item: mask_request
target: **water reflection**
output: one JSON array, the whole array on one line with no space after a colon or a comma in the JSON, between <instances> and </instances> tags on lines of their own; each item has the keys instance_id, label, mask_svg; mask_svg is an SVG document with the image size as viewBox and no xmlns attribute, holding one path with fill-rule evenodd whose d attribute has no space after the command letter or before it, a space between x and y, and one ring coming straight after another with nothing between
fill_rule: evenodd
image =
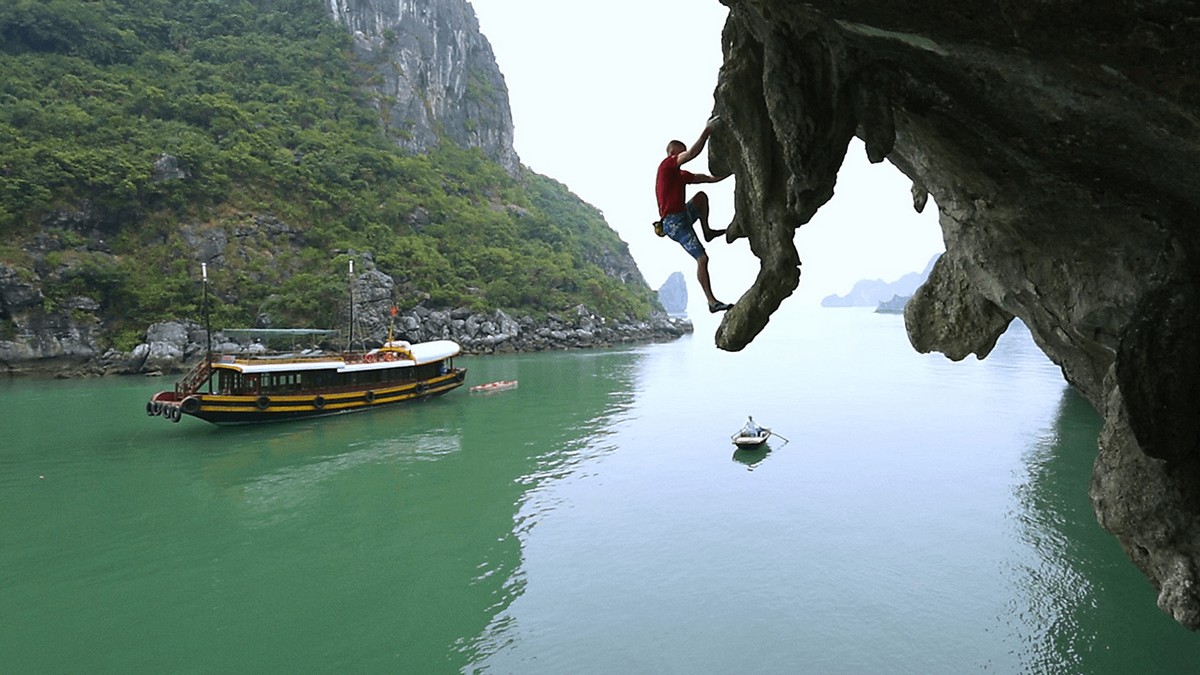
<instances>
[{"instance_id":1,"label":"water reflection","mask_svg":"<svg viewBox=\"0 0 1200 675\"><path fill-rule=\"evenodd\" d=\"M639 350L593 352L549 357L534 355L512 359L520 367L520 397L493 397L469 408L463 426L463 444L469 450L517 458L504 472L490 474L493 488L504 493L479 506L507 516L503 533L496 536L506 544L508 554L501 565L489 570L500 582L493 592L486 627L462 633L454 647L465 663L477 663L506 646L512 619L505 613L512 602L524 592L527 582L521 571L521 543L544 518L562 507L551 486L563 480L585 480L591 476L587 465L615 449L611 438L633 405L634 383L644 355ZM508 378L508 373L490 374L487 379Z\"/></svg>"},{"instance_id":2,"label":"water reflection","mask_svg":"<svg viewBox=\"0 0 1200 675\"><path fill-rule=\"evenodd\" d=\"M1098 525L1087 494L1101 421L1091 405L1071 389L1065 391L1053 426L1025 456L1026 480L1015 488L1021 511L1016 515L1021 536L1030 547L1031 557L1012 571L1014 584L1022 590L1015 594L1008 627L1016 632L1027 672L1123 673L1154 670L1147 661L1147 644L1154 644L1153 657L1162 672L1194 672L1200 639L1176 625L1156 607L1154 590L1129 561L1113 538Z\"/></svg>"},{"instance_id":3,"label":"water reflection","mask_svg":"<svg viewBox=\"0 0 1200 675\"><path fill-rule=\"evenodd\" d=\"M771 452L770 443L765 443L760 446L753 448L739 448L734 451L732 456L732 460L746 466L748 470L753 470L763 462Z\"/></svg>"},{"instance_id":4,"label":"water reflection","mask_svg":"<svg viewBox=\"0 0 1200 675\"><path fill-rule=\"evenodd\" d=\"M216 485L233 486L249 481L259 481L272 474L285 478L293 466L306 467L301 471L321 471L313 465L325 465L332 473L339 466L370 461L371 457L407 458L415 461L435 459L460 449L454 406L442 401L433 401L406 409L383 409L356 414L259 427L191 429L201 434L189 444L203 455L207 479Z\"/></svg>"}]
</instances>

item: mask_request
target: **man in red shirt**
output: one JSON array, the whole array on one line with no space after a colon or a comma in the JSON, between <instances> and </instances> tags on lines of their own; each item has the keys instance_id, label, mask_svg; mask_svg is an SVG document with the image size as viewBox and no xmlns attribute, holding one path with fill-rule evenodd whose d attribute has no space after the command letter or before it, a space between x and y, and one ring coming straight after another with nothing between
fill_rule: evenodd
<instances>
[{"instance_id":1,"label":"man in red shirt","mask_svg":"<svg viewBox=\"0 0 1200 675\"><path fill-rule=\"evenodd\" d=\"M712 230L708 223L709 207L707 195L702 191L695 194L691 201L685 201L685 185L690 184L719 182L728 176L718 178L704 174L694 174L682 169L682 165L697 157L703 149L717 122L715 117L708 123L697 141L689 148L677 140L671 140L667 147L667 156L658 167L656 183L656 193L661 221L655 223L656 234L669 237L680 244L697 262L697 276L708 303L709 310L713 313L730 309L733 305L716 300L711 288L708 270L708 257L695 232L694 224L699 219L706 242L724 234L726 230Z\"/></svg>"}]
</instances>

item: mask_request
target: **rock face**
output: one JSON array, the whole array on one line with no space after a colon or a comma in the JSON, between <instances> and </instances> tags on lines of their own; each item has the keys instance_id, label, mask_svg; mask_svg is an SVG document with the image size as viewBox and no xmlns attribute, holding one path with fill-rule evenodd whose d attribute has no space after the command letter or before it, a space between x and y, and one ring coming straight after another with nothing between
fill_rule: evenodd
<instances>
[{"instance_id":1,"label":"rock face","mask_svg":"<svg viewBox=\"0 0 1200 675\"><path fill-rule=\"evenodd\" d=\"M513 148L513 126L507 90L490 45L480 31L475 12L466 0L326 0L330 13L351 31L357 56L375 68L371 86L392 138L404 147L420 152L437 145L441 133L460 146L478 148L513 174L519 170L519 159Z\"/></svg>"},{"instance_id":2,"label":"rock face","mask_svg":"<svg viewBox=\"0 0 1200 675\"><path fill-rule=\"evenodd\" d=\"M755 284L725 316L716 337L719 347L736 351L748 344L799 283L800 267L792 236L830 196L850 137L863 138L870 161L887 160L912 179L915 208L934 196L947 249L905 311L910 341L920 351L941 351L953 359L987 355L1015 316L1027 323L1036 341L1105 419L1090 493L1098 518L1160 591L1158 605L1186 627L1200 629L1200 418L1193 409L1200 396L1198 285L1200 281L1200 116L1200 16L1190 0L1088 4L1079 2L1004 3L722 0L731 9L723 37L724 60L714 108L726 123L710 143L710 172L738 174L731 238L747 237L762 266Z\"/></svg>"},{"instance_id":3,"label":"rock face","mask_svg":"<svg viewBox=\"0 0 1200 675\"><path fill-rule=\"evenodd\" d=\"M688 295L686 283L683 274L677 271L671 274L661 287L657 290L659 300L666 311L672 314L686 314L688 301Z\"/></svg>"},{"instance_id":4,"label":"rock face","mask_svg":"<svg viewBox=\"0 0 1200 675\"><path fill-rule=\"evenodd\" d=\"M395 318L392 338L415 343L443 339L455 340L468 355L594 348L626 344L674 340L694 330L688 320L658 315L646 321L608 321L582 305L563 315L553 315L539 321L527 316L516 318L501 310L474 312L465 309L433 310L420 306L399 312ZM204 356L207 339L203 327L196 322L172 322L151 324L143 341L129 354L108 353L104 358L89 363L83 371L63 370L71 374L162 374L183 372ZM355 349L380 346L387 338L389 313L367 303L365 320L358 323L362 330L354 334ZM220 331L213 331L214 353L254 355L268 352L267 346L252 338L236 339ZM299 348L319 348L336 352L344 349L346 336L339 338L295 346ZM358 280L359 287L370 286L373 282L365 275Z\"/></svg>"},{"instance_id":5,"label":"rock face","mask_svg":"<svg viewBox=\"0 0 1200 675\"><path fill-rule=\"evenodd\" d=\"M363 255L363 271L356 276L354 292L356 303L354 324L356 335L366 339L368 345L384 342L391 326L395 338L416 342L449 339L459 343L465 352L475 354L537 351L608 346L639 342L668 341L693 331L692 324L686 319L668 317L660 312L643 321L632 319L620 320L601 317L585 306L579 305L568 311L538 319L527 316L513 316L500 309L483 312L473 312L464 308L448 310L427 308L422 305L401 309L392 317L394 279L374 268L369 255Z\"/></svg>"},{"instance_id":6,"label":"rock face","mask_svg":"<svg viewBox=\"0 0 1200 675\"><path fill-rule=\"evenodd\" d=\"M55 371L64 363L72 364L102 356L98 343L102 327L95 311L100 307L94 299L83 296L75 296L51 310L44 307L45 299L38 285L39 279L30 273L28 281L16 268L0 263L0 373L15 373L29 369L31 363L40 362L39 370Z\"/></svg>"}]
</instances>

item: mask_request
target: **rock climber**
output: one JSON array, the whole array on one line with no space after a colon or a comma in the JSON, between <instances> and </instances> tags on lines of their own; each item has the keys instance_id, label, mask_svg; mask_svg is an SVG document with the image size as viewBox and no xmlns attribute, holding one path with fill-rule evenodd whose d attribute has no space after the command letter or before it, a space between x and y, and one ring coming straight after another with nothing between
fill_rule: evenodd
<instances>
[{"instance_id":1,"label":"rock climber","mask_svg":"<svg viewBox=\"0 0 1200 675\"><path fill-rule=\"evenodd\" d=\"M704 174L694 174L680 167L698 156L719 122L719 118L713 117L706 125L700 136L690 148L677 140L670 141L666 149L667 155L657 169L656 191L660 220L653 223L657 236L667 236L681 245L697 262L697 277L706 298L710 312L714 313L730 309L733 305L717 300L712 291L708 269L708 256L695 231L695 222L699 220L706 243L724 234L725 230L713 230L709 224L709 202L706 193L701 191L685 202L687 184L715 183L723 180L729 176L716 177Z\"/></svg>"}]
</instances>

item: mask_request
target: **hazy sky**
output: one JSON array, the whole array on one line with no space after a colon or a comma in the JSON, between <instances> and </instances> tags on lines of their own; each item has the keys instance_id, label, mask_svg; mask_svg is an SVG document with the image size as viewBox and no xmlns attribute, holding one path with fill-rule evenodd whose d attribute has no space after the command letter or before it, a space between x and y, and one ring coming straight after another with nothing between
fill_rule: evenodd
<instances>
[{"instance_id":1,"label":"hazy sky","mask_svg":"<svg viewBox=\"0 0 1200 675\"><path fill-rule=\"evenodd\" d=\"M693 315L703 297L695 278L695 262L674 242L654 236L650 223L658 218L653 181L667 142L675 137L690 145L700 133L713 108L713 93L722 59L720 35L728 10L716 0L612 0L602 3L578 3L559 0L471 0L509 88L515 127L515 147L524 164L567 185L575 194L600 209L631 250L649 285L657 289L673 271L682 271L688 281ZM932 199L924 214L916 214L911 205L910 182L890 164L869 165L861 144L855 141L840 173L836 193L811 222L798 230L796 240L803 266L799 289L788 302L814 305L828 294L846 294L858 279L894 280L907 273L921 270L943 246ZM758 262L744 239L728 245L721 238L707 245L714 291L721 300L735 302L757 276ZM723 227L731 219L734 178L704 187L712 199L713 227ZM702 156L686 166L690 171L707 173L707 158Z\"/></svg>"}]
</instances>

